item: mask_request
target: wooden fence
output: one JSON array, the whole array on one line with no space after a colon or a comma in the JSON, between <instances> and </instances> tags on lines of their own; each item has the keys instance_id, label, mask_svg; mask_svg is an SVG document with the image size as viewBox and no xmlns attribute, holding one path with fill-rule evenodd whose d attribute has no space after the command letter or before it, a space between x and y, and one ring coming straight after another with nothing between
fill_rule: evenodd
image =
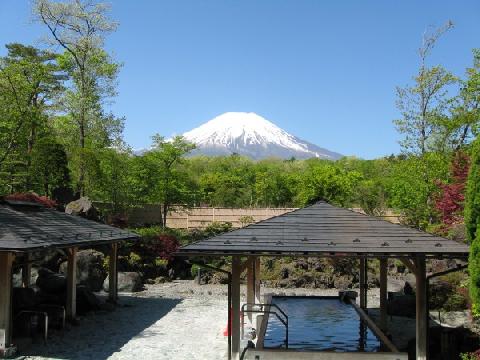
<instances>
[{"instance_id":1,"label":"wooden fence","mask_svg":"<svg viewBox=\"0 0 480 360\"><path fill-rule=\"evenodd\" d=\"M212 207L195 207L188 209L180 209L172 211L167 215L167 226L171 228L185 229L194 228L204 228L213 222L230 222L234 228L239 228L246 225L248 220L253 222L257 222L295 210L297 208L234 208ZM157 224L161 224L161 205L157 204L146 204L131 209L127 212L128 225L139 226ZM400 223L400 217L391 210L387 210L380 218L395 223ZM108 207L108 204L96 202L93 204L100 209ZM354 208L353 211L363 213L362 209Z\"/></svg>"}]
</instances>

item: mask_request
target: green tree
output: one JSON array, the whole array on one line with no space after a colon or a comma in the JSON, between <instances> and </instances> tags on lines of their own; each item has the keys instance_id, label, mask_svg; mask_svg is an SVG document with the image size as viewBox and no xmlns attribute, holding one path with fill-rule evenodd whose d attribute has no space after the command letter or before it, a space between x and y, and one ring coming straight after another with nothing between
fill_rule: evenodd
<instances>
[{"instance_id":1,"label":"green tree","mask_svg":"<svg viewBox=\"0 0 480 360\"><path fill-rule=\"evenodd\" d=\"M313 203L319 200L325 200L337 205L344 206L351 204L354 197L354 192L357 185L361 178L361 174L356 171L347 171L338 167L334 164L326 161L320 161L313 159L307 162L307 169L301 176L297 198L298 206L304 206Z\"/></svg>"},{"instance_id":2,"label":"green tree","mask_svg":"<svg viewBox=\"0 0 480 360\"><path fill-rule=\"evenodd\" d=\"M187 141L181 136L177 136L170 140L165 140L165 138L157 134L153 138L154 145L152 150L143 155L148 158L151 164L155 164L156 170L156 179L157 183L155 188L156 200L163 204L162 212L163 220L163 227L166 226L167 215L170 209L173 204L181 206L192 202L191 193L189 190L190 180L181 167L184 161L184 156L194 149L195 145Z\"/></svg>"},{"instance_id":3,"label":"green tree","mask_svg":"<svg viewBox=\"0 0 480 360\"><path fill-rule=\"evenodd\" d=\"M8 51L7 56L0 58L0 168L1 174L9 173L17 179L17 191L29 190L31 185L28 176L31 163L31 156L36 142L40 137L51 136L51 128L48 122L49 113L54 106L56 98L63 89L62 83L65 78L55 62L56 54L29 46L14 43L6 45ZM14 174L10 171L15 168Z\"/></svg>"},{"instance_id":4,"label":"green tree","mask_svg":"<svg viewBox=\"0 0 480 360\"><path fill-rule=\"evenodd\" d=\"M105 99L115 95L115 88L119 65L103 50L104 37L116 29L116 23L112 22L106 15L108 8L105 4L79 0L64 2L58 2L50 0L34 0L34 11L38 20L46 25L51 35L52 43L64 49L64 55L58 59L61 65L70 76L71 81L64 97L65 110L68 115L62 118L67 124L67 128L74 129L76 134L73 149L78 149L76 156L71 159L78 159L74 173L76 177L76 185L81 195L85 194L85 181L87 170L87 157L91 152L92 146L98 138L102 139L111 137L105 125L112 117L104 113L102 106ZM99 134L95 131L99 129L105 130ZM116 119L117 123L122 120Z\"/></svg>"},{"instance_id":5,"label":"green tree","mask_svg":"<svg viewBox=\"0 0 480 360\"><path fill-rule=\"evenodd\" d=\"M389 205L401 211L404 217L404 221L408 224L417 228L424 229L435 220L436 213L432 199L439 189L436 183L437 180L447 180L449 173L449 157L438 153L428 153L422 156L410 156L404 160L396 160L393 164L391 177L388 179L387 188L389 199Z\"/></svg>"},{"instance_id":6,"label":"green tree","mask_svg":"<svg viewBox=\"0 0 480 360\"><path fill-rule=\"evenodd\" d=\"M419 49L420 65L418 73L414 78L414 84L403 88L397 87L397 106L401 112L402 118L394 121L397 129L404 137L400 143L405 152L422 155L433 149L440 132L439 122L448 107L449 101L447 88L458 80L453 75L441 66L436 66L428 67L427 60L437 41L444 33L453 27L453 23L449 21L446 25L442 27L424 35L422 47Z\"/></svg>"},{"instance_id":7,"label":"green tree","mask_svg":"<svg viewBox=\"0 0 480 360\"><path fill-rule=\"evenodd\" d=\"M480 49L473 49L473 66L466 70L467 79L461 81L461 89L452 106L450 117L445 119L442 124L444 128L444 134L442 141L455 151L458 151L471 141L478 133L480 122Z\"/></svg>"},{"instance_id":8,"label":"green tree","mask_svg":"<svg viewBox=\"0 0 480 360\"><path fill-rule=\"evenodd\" d=\"M29 170L30 172L30 176L33 187L32 189L39 193L52 198L55 190L59 188L67 188L70 184L70 178L67 157L64 147L51 138L41 138L36 144L32 152L32 164Z\"/></svg>"}]
</instances>

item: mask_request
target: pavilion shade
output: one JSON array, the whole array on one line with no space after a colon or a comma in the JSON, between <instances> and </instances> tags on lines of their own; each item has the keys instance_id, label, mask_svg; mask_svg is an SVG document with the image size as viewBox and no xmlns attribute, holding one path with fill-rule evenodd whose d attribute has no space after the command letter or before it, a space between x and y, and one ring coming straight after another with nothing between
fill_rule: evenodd
<instances>
[{"instance_id":1,"label":"pavilion shade","mask_svg":"<svg viewBox=\"0 0 480 360\"><path fill-rule=\"evenodd\" d=\"M0 251L26 252L40 249L70 247L74 246L79 247L119 241L129 239L135 239L139 236L131 232L100 223L39 206L32 206L24 204L14 205L0 204Z\"/></svg>"},{"instance_id":2,"label":"pavilion shade","mask_svg":"<svg viewBox=\"0 0 480 360\"><path fill-rule=\"evenodd\" d=\"M297 254L314 255L337 254L346 256L357 254L379 256L421 254L428 256L446 256L462 258L468 256L468 246L442 237L436 236L414 229L385 221L381 219L334 206L322 201L306 208L301 209L253 224L247 227L204 240L183 247L179 250L178 255L224 255L241 254L284 255Z\"/></svg>"}]
</instances>

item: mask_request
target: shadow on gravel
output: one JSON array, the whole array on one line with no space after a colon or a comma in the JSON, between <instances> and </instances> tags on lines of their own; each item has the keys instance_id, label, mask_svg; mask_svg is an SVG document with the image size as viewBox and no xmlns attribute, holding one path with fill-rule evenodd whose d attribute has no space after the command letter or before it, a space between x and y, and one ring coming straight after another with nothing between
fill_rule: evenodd
<instances>
[{"instance_id":1,"label":"shadow on gravel","mask_svg":"<svg viewBox=\"0 0 480 360\"><path fill-rule=\"evenodd\" d=\"M162 334L151 332L148 328L167 314L180 303L182 299L145 298L130 296L120 296L119 306L113 311L91 313L81 319L79 326L68 326L63 334L58 332L49 337L49 344L36 343L24 348L19 348L19 359L34 359L38 358L78 360L94 359L99 360L106 359L118 351L130 340L137 337L148 337L157 335L168 334L169 329L162 329ZM136 355L141 354L141 349L138 349L138 354L126 354L125 359L134 359Z\"/></svg>"}]
</instances>

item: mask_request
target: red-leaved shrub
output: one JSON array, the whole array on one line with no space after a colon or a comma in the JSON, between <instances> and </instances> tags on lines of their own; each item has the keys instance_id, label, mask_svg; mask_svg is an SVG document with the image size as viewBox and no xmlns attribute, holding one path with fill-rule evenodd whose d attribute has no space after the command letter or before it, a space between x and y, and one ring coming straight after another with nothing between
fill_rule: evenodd
<instances>
[{"instance_id":1,"label":"red-leaved shrub","mask_svg":"<svg viewBox=\"0 0 480 360\"><path fill-rule=\"evenodd\" d=\"M173 254L177 251L179 247L179 243L176 237L171 235L160 235L156 238L151 240L149 247L152 252L156 254L156 256L169 261L173 259Z\"/></svg>"},{"instance_id":2,"label":"red-leaved shrub","mask_svg":"<svg viewBox=\"0 0 480 360\"><path fill-rule=\"evenodd\" d=\"M438 181L437 184L441 190L440 193L435 200L435 208L439 213L442 221L447 231L455 224L461 223L463 221L462 214L465 197L465 188L468 175L470 161L468 155L462 152L457 152L451 164L451 177L452 179L450 183L445 183Z\"/></svg>"},{"instance_id":3,"label":"red-leaved shrub","mask_svg":"<svg viewBox=\"0 0 480 360\"><path fill-rule=\"evenodd\" d=\"M57 207L57 203L53 200L52 200L45 196L39 196L38 194L31 192L27 192L29 193L16 193L4 196L5 201L6 200L17 201L22 201L36 203L40 204L46 207L53 208Z\"/></svg>"}]
</instances>

